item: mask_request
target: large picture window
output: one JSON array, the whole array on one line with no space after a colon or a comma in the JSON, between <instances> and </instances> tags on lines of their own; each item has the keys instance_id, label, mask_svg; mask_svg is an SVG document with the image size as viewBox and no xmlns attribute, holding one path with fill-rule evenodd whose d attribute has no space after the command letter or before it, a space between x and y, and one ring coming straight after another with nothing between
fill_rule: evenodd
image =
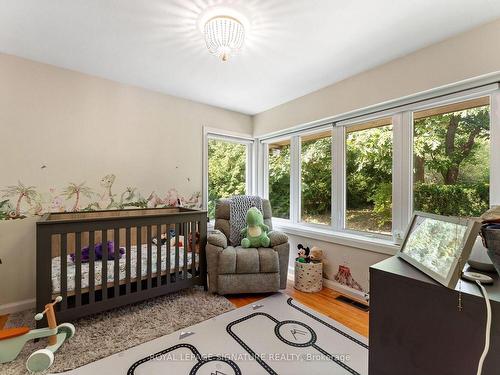
<instances>
[{"instance_id":1,"label":"large picture window","mask_svg":"<svg viewBox=\"0 0 500 375\"><path fill-rule=\"evenodd\" d=\"M214 138L208 138L208 211L210 219L215 217L215 204L218 199L229 197L235 195L244 195L247 191L247 164L249 148L248 143L242 143Z\"/></svg>"},{"instance_id":2,"label":"large picture window","mask_svg":"<svg viewBox=\"0 0 500 375\"><path fill-rule=\"evenodd\" d=\"M358 231L390 235L392 231L392 152L393 148L392 125L391 117L346 127L346 204L345 225L346 229Z\"/></svg>"},{"instance_id":3,"label":"large picture window","mask_svg":"<svg viewBox=\"0 0 500 375\"><path fill-rule=\"evenodd\" d=\"M268 194L273 212L273 217L285 219L290 219L290 190L291 144L290 138L279 142L271 143L268 146Z\"/></svg>"},{"instance_id":4,"label":"large picture window","mask_svg":"<svg viewBox=\"0 0 500 375\"><path fill-rule=\"evenodd\" d=\"M415 210L443 215L465 217L480 215L489 208L490 136L490 111L489 96L476 99L420 111L413 114L413 206Z\"/></svg>"},{"instance_id":5,"label":"large picture window","mask_svg":"<svg viewBox=\"0 0 500 375\"><path fill-rule=\"evenodd\" d=\"M305 135L300 138L301 142L301 151L300 155L301 169L301 218L303 222L317 224L331 225L332 177L332 134L331 129L323 132L310 135Z\"/></svg>"},{"instance_id":6,"label":"large picture window","mask_svg":"<svg viewBox=\"0 0 500 375\"><path fill-rule=\"evenodd\" d=\"M277 222L277 226L298 235L305 233L328 236L330 232L335 241L349 237L354 241L361 240L378 251L392 238L391 248L381 250L392 252L394 245L400 242L406 230L413 211L466 218L479 216L500 200L500 174L494 166L500 164L500 144L500 84L492 84L429 97L425 95L408 98L381 105L380 109L368 108L319 122L294 128L288 132L260 138L266 154L261 154L264 183L258 187L271 201L274 217L289 220Z\"/></svg>"}]
</instances>

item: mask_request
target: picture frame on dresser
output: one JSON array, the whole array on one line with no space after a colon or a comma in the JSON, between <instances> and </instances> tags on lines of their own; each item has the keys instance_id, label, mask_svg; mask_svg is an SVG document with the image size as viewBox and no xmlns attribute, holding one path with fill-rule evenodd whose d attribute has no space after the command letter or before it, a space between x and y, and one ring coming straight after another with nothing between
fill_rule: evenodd
<instances>
[{"instance_id":1,"label":"picture frame on dresser","mask_svg":"<svg viewBox=\"0 0 500 375\"><path fill-rule=\"evenodd\" d=\"M480 231L481 223L473 218L462 218L445 216L415 211L411 220L397 256L401 258L446 287L454 289L462 273L463 268L469 257L473 246Z\"/></svg>"}]
</instances>

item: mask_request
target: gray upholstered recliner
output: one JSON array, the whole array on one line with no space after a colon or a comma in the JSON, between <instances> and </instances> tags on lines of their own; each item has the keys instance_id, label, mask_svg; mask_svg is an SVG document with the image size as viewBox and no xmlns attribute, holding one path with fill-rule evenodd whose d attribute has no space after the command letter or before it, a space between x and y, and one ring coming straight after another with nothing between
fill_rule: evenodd
<instances>
[{"instance_id":1,"label":"gray upholstered recliner","mask_svg":"<svg viewBox=\"0 0 500 375\"><path fill-rule=\"evenodd\" d=\"M272 213L270 204L268 200L263 200L263 214L265 223L270 229L269 236L271 243L269 248L245 248L229 243L230 233L230 211L229 200L221 200L216 204L215 219L215 231L209 234L206 248L209 284L209 291L222 294L274 292L286 288L289 256L289 245L287 236L283 232L272 231Z\"/></svg>"}]
</instances>

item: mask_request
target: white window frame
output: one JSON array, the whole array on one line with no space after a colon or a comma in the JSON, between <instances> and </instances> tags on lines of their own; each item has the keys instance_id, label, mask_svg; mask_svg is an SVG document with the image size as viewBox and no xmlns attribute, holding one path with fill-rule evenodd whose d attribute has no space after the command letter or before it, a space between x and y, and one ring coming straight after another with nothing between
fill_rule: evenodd
<instances>
[{"instance_id":1,"label":"white window frame","mask_svg":"<svg viewBox=\"0 0 500 375\"><path fill-rule=\"evenodd\" d=\"M272 218L277 227L285 228L289 233L303 235L309 234L315 238L359 247L384 253L394 253L401 241L413 211L413 112L490 95L490 182L490 205L500 205L500 168L493 168L500 165L500 153L493 150L500 150L500 85L494 81L487 82L483 77L477 80L477 85L472 81L450 85L410 97L404 98L307 124L301 125L293 129L263 136L258 139L259 186L258 193L268 199L268 144L285 139L291 139L290 220ZM392 219L393 233L392 237L366 232L345 230L345 127L384 117L392 117L393 135L393 202ZM300 222L301 204L300 193L301 189L300 168L300 136L322 131L328 127L332 127L332 226Z\"/></svg>"},{"instance_id":2,"label":"white window frame","mask_svg":"<svg viewBox=\"0 0 500 375\"><path fill-rule=\"evenodd\" d=\"M367 116L351 121L343 121L336 124L338 128L335 147L339 150L337 157L340 159L336 168L340 172L337 178L338 189L337 204L339 211L337 214L338 220L335 229L341 232L371 238L376 238L384 240L391 239L394 235L394 222L392 226L391 234L387 235L364 231L360 231L347 228L347 222L346 218L347 212L347 196L346 192L347 186L347 177L346 173L347 161L347 150L346 143L347 129L354 126L371 122L384 118L391 118L391 124L393 127L393 150L394 152L394 123L395 119L399 114L393 114L386 113L382 114L375 114L372 116ZM393 190L392 194L394 200L395 168L395 155L393 151L392 169L392 184ZM394 210L393 208L392 221L394 220Z\"/></svg>"},{"instance_id":3,"label":"white window frame","mask_svg":"<svg viewBox=\"0 0 500 375\"><path fill-rule=\"evenodd\" d=\"M262 183L261 194L265 199L269 199L269 144L290 140L290 196L289 219L279 218L273 218L273 221L284 224L294 223L294 216L295 206L296 190L293 185L296 171L294 160L292 155L294 154L295 145L294 136L281 136L283 137L272 138L259 142L262 164L262 170L263 172L261 176Z\"/></svg>"},{"instance_id":4,"label":"white window frame","mask_svg":"<svg viewBox=\"0 0 500 375\"><path fill-rule=\"evenodd\" d=\"M246 171L245 175L246 193L250 195L255 194L257 190L257 178L256 180L257 172L256 168L257 164L256 159L258 155L256 147L257 143L253 137L243 134L212 128L204 127L203 132L203 158L202 162L203 168L203 193L202 195L203 209L207 210L208 206L208 144L209 140L217 140L245 145L247 149Z\"/></svg>"},{"instance_id":5,"label":"white window frame","mask_svg":"<svg viewBox=\"0 0 500 375\"><path fill-rule=\"evenodd\" d=\"M334 129L332 123L328 123L313 129L297 132L293 134L265 139L259 142L261 155L263 173L260 177L263 182L261 191L264 198L269 199L269 167L268 160L269 144L271 144L290 139L290 210L289 215L290 219L273 218L274 221L282 225L298 224L307 227L323 229L333 229L333 212L334 214L333 197L334 190L333 183L333 170L332 173L332 210L331 225L310 223L302 221L301 216L301 162L300 158L301 152L301 138L304 136L312 135L330 130L332 133L332 153L333 151L333 145Z\"/></svg>"},{"instance_id":6,"label":"white window frame","mask_svg":"<svg viewBox=\"0 0 500 375\"><path fill-rule=\"evenodd\" d=\"M334 168L333 161L334 157L333 153L334 149L334 129L333 124L330 123L323 126L317 127L313 130L300 132L296 136L296 168L298 177L296 181L297 203L296 222L301 225L323 229L327 228L334 229L334 213L333 209L334 197L334 178L333 180ZM305 222L302 218L302 163L301 159L302 151L302 137L327 132L325 131L330 131L330 135L332 138L332 143L331 156L332 160L331 165L331 180L332 178L331 191L332 198L331 201L331 207L330 224L318 224Z\"/></svg>"}]
</instances>

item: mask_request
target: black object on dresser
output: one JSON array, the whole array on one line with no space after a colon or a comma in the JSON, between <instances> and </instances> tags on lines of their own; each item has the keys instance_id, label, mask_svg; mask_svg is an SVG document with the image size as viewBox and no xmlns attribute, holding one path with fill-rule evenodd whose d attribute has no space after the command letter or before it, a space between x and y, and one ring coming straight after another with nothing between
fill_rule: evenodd
<instances>
[{"instance_id":1,"label":"black object on dresser","mask_svg":"<svg viewBox=\"0 0 500 375\"><path fill-rule=\"evenodd\" d=\"M461 294L458 283L455 291L441 285L398 257L392 257L370 267L370 298L369 375L475 375L479 359L484 347L486 319L486 308L484 299L476 283L461 281ZM497 274L488 274L494 278L495 284L486 287L491 301L492 313L491 341L489 353L483 367L483 375L500 375L500 281ZM458 310L460 296L462 311Z\"/></svg>"}]
</instances>

